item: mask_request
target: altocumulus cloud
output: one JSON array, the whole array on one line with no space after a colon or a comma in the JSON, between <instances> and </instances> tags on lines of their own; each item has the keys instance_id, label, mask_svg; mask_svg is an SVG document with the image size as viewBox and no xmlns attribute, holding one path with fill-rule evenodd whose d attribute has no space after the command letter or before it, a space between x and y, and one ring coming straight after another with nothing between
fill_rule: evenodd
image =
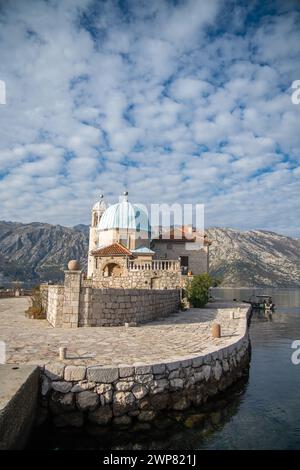
<instances>
[{"instance_id":1,"label":"altocumulus cloud","mask_svg":"<svg viewBox=\"0 0 300 470\"><path fill-rule=\"evenodd\" d=\"M6 82L6 105L0 105L0 219L27 221L36 220L70 225L88 222L90 206L101 190L112 200L127 187L136 202L203 202L206 207L206 225L234 226L242 229L263 228L299 236L300 198L299 184L300 134L299 129L300 107L291 103L291 83L300 77L300 10L298 1L226 1L221 0L151 1L29 0L0 1L0 79Z\"/></svg>"}]
</instances>

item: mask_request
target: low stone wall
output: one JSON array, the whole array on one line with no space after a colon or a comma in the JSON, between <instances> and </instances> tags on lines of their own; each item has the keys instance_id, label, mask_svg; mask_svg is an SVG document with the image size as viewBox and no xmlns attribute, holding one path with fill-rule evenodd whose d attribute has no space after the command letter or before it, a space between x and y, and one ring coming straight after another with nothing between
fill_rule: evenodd
<instances>
[{"instance_id":1,"label":"low stone wall","mask_svg":"<svg viewBox=\"0 0 300 470\"><path fill-rule=\"evenodd\" d=\"M102 289L82 288L80 294L79 326L112 326L123 325L127 322L131 322L142 323L164 317L178 311L180 299L180 294L179 290L169 290L119 289Z\"/></svg>"},{"instance_id":2,"label":"low stone wall","mask_svg":"<svg viewBox=\"0 0 300 470\"><path fill-rule=\"evenodd\" d=\"M66 271L64 286L56 285L52 285L48 286L47 320L54 327L74 328L86 326L112 326L123 325L127 322L131 322L142 323L164 317L178 311L180 300L180 289L166 289L162 290L156 289L124 289L83 287L80 271Z\"/></svg>"},{"instance_id":3,"label":"low stone wall","mask_svg":"<svg viewBox=\"0 0 300 470\"><path fill-rule=\"evenodd\" d=\"M205 402L208 398L224 390L238 379L249 364L249 349L248 320L250 309L243 309L244 320L244 331L231 345L216 350L204 355L196 355L180 358L175 362L164 362L153 364L143 364L121 365L117 367L111 367L75 365L66 365L62 363L57 363L45 366L41 372L41 405L40 409L42 414L49 413L54 422L58 426L82 426L86 420L101 425L105 425L110 423L128 425L134 420L144 422L153 420L160 411L165 409L184 410L192 404L198 406Z\"/></svg>"},{"instance_id":4,"label":"low stone wall","mask_svg":"<svg viewBox=\"0 0 300 470\"><path fill-rule=\"evenodd\" d=\"M0 298L16 297L15 296L15 292L12 290L0 290Z\"/></svg>"}]
</instances>

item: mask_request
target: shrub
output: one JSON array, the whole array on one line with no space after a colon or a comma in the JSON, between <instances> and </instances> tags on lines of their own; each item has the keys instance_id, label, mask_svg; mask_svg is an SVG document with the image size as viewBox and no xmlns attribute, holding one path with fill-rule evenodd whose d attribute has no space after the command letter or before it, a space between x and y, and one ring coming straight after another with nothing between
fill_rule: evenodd
<instances>
[{"instance_id":1,"label":"shrub","mask_svg":"<svg viewBox=\"0 0 300 470\"><path fill-rule=\"evenodd\" d=\"M195 307L204 307L209 299L209 289L213 284L213 279L210 275L205 273L206 274L201 274L194 276L192 280L188 283L186 291L187 291L187 297L190 303Z\"/></svg>"},{"instance_id":2,"label":"shrub","mask_svg":"<svg viewBox=\"0 0 300 470\"><path fill-rule=\"evenodd\" d=\"M40 288L40 286L37 286L32 289L31 297L30 295L30 300L31 304L25 312L25 315L30 318L37 319L45 319L46 317L46 312L44 306L43 308L42 295Z\"/></svg>"}]
</instances>

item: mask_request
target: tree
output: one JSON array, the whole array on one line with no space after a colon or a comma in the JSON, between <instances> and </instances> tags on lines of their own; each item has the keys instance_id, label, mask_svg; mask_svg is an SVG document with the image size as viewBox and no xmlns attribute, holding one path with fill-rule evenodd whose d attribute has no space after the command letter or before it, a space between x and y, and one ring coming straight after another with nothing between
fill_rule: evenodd
<instances>
[{"instance_id":1,"label":"tree","mask_svg":"<svg viewBox=\"0 0 300 470\"><path fill-rule=\"evenodd\" d=\"M204 307L209 299L209 288L213 285L214 281L212 277L208 274L204 273L204 274L195 275L192 280L187 287L187 297L190 303L195 307Z\"/></svg>"}]
</instances>

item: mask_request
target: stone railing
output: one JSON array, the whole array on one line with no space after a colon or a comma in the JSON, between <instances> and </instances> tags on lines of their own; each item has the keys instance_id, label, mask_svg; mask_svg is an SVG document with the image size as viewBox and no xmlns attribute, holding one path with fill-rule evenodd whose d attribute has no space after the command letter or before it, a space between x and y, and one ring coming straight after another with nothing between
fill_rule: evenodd
<instances>
[{"instance_id":1,"label":"stone railing","mask_svg":"<svg viewBox=\"0 0 300 470\"><path fill-rule=\"evenodd\" d=\"M175 260L152 260L152 261L140 263L136 261L128 261L127 267L129 271L151 271L149 270L158 271L179 271L180 269L180 265L179 261Z\"/></svg>"}]
</instances>

